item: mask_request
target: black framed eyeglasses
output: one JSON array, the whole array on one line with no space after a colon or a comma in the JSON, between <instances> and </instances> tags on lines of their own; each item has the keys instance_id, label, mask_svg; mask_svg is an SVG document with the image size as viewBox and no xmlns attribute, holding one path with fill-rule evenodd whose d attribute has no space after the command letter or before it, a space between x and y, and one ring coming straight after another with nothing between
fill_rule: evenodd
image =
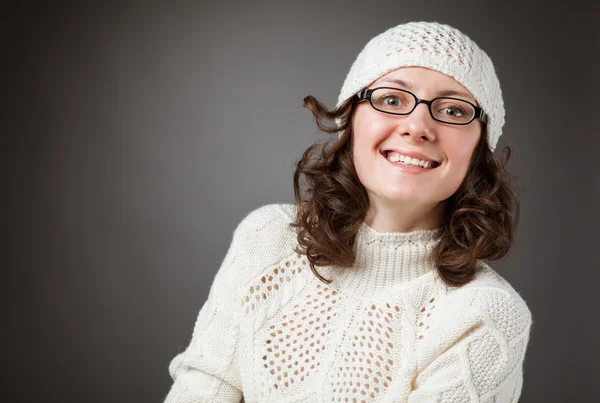
<instances>
[{"instance_id":1,"label":"black framed eyeglasses","mask_svg":"<svg viewBox=\"0 0 600 403\"><path fill-rule=\"evenodd\" d=\"M467 125L477 118L487 123L487 114L480 108L468 101L462 99L450 97L439 97L429 100L420 99L414 94L406 90L390 87L379 87L371 89L363 89L356 94L358 101L368 100L372 107L377 110L386 113L397 115L408 115L415 109L418 104L423 103L427 105L431 116L435 120L444 123L456 125Z\"/></svg>"}]
</instances>

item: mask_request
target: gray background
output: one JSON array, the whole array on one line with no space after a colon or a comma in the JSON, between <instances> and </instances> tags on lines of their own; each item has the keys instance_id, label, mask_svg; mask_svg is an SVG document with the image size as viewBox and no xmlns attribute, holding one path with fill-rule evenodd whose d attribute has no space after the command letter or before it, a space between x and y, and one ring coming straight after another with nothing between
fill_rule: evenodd
<instances>
[{"instance_id":1,"label":"gray background","mask_svg":"<svg viewBox=\"0 0 600 403\"><path fill-rule=\"evenodd\" d=\"M239 1L212 3L141 3L117 6L85 5L26 5L3 12L3 48L8 54L3 95L5 130L1 135L6 189L3 195L4 231L4 358L3 395L12 401L161 402L170 387L168 362L188 344L194 321L229 244L234 227L249 211L267 203L293 202L292 176L294 163L311 143L320 138L310 112L302 107L302 98L310 93L331 107L353 60L369 38L392 26L408 20L435 20L457 26L487 51L496 65L506 103L506 125L498 147L510 144L515 151L510 167L521 187L522 213L516 244L509 257L492 265L521 293L534 314L533 335L526 359L522 402L598 401L597 372L599 334L597 292L600 279L597 260L599 187L598 182L598 60L597 6L580 6L571 1L557 9L545 2L392 1L349 2L311 1L264 4Z\"/></svg>"}]
</instances>

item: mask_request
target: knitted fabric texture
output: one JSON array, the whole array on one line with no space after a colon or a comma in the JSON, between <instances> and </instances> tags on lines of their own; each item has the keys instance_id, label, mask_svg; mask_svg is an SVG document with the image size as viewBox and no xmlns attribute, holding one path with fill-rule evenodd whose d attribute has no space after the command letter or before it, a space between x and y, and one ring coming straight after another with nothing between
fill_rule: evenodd
<instances>
[{"instance_id":1,"label":"knitted fabric texture","mask_svg":"<svg viewBox=\"0 0 600 403\"><path fill-rule=\"evenodd\" d=\"M353 63L340 91L338 98L337 107L382 76L401 67L416 66L430 68L452 77L470 91L488 116L487 127L488 143L492 151L495 149L505 121L505 112L501 89L492 61L482 49L466 35L451 26L434 22L411 22L395 26L376 36L367 43Z\"/></svg>"},{"instance_id":2,"label":"knitted fabric texture","mask_svg":"<svg viewBox=\"0 0 600 403\"><path fill-rule=\"evenodd\" d=\"M275 402L497 402L518 402L523 382L523 364L532 324L531 314L525 302L506 280L482 262L477 277L467 285L457 288L446 286L436 274L432 252L437 242L437 230L425 230L406 233L378 233L363 222L356 241L356 261L353 267L321 267L318 271L333 282L325 285L311 272L306 256L294 251L297 233L288 225L293 222L294 208L292 204L269 204L250 212L234 230L232 242L214 279L208 298L198 314L189 345L171 360L169 370L173 383L164 401L168 403L217 402Z\"/></svg>"}]
</instances>

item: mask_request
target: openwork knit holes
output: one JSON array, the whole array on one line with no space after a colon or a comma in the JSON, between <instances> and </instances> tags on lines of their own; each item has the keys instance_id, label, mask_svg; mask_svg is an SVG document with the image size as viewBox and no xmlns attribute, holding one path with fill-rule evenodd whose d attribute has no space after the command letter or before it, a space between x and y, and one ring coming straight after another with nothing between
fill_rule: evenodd
<instances>
[{"instance_id":1,"label":"openwork knit holes","mask_svg":"<svg viewBox=\"0 0 600 403\"><path fill-rule=\"evenodd\" d=\"M336 377L333 383L334 402L357 402L366 403L374 400L381 391L389 387L392 380L394 362L392 358L394 346L393 341L393 329L392 320L400 311L400 306L386 304L377 305L373 304L366 308L361 316L353 325L355 329L349 334L353 334L341 351L343 365L338 367Z\"/></svg>"},{"instance_id":2,"label":"openwork knit holes","mask_svg":"<svg viewBox=\"0 0 600 403\"><path fill-rule=\"evenodd\" d=\"M432 297L420 306L417 313L416 319L417 339L420 340L424 338L430 326L432 310L435 308L435 297Z\"/></svg>"},{"instance_id":3,"label":"openwork knit holes","mask_svg":"<svg viewBox=\"0 0 600 403\"><path fill-rule=\"evenodd\" d=\"M297 253L291 257L282 261L280 265L265 273L260 279L249 286L247 293L242 299L241 304L242 308L245 308L246 313L254 311L259 304L268 300L271 294L280 290L284 283L290 282L292 278L303 271L302 265L306 265L306 260L302 259L301 263L298 262L303 256Z\"/></svg>"},{"instance_id":4,"label":"openwork knit holes","mask_svg":"<svg viewBox=\"0 0 600 403\"><path fill-rule=\"evenodd\" d=\"M283 315L279 323L269 326L269 337L265 342L264 346L263 365L270 375L270 380L274 381L271 386L275 389L281 389L291 387L294 383L303 382L308 376L319 368L321 355L325 348L324 342L330 332L330 323L337 314L334 308L339 299L338 292L324 285L317 284L315 292L305 296L303 302L293 306L291 313Z\"/></svg>"}]
</instances>

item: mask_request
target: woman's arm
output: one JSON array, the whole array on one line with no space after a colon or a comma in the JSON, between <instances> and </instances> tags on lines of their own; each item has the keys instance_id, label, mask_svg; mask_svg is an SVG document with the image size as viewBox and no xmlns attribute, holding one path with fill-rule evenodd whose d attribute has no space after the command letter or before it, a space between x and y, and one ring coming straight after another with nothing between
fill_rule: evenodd
<instances>
[{"instance_id":1,"label":"woman's arm","mask_svg":"<svg viewBox=\"0 0 600 403\"><path fill-rule=\"evenodd\" d=\"M237 350L239 329L238 312L239 301L237 285L241 276L238 275L237 248L240 236L239 226L234 232L232 242L211 287L208 299L201 309L196 320L191 340L186 350L174 357L169 366L169 373L174 381L164 403L215 403L240 402L242 397Z\"/></svg>"},{"instance_id":2,"label":"woman's arm","mask_svg":"<svg viewBox=\"0 0 600 403\"><path fill-rule=\"evenodd\" d=\"M531 313L523 300L517 295L501 289L484 288L479 290L468 290L473 297L449 307L439 325L431 329L430 338L420 353L419 371L408 399L408 403L433 402L487 402L502 403L517 402L520 396L523 382L523 364L532 324Z\"/></svg>"}]
</instances>

